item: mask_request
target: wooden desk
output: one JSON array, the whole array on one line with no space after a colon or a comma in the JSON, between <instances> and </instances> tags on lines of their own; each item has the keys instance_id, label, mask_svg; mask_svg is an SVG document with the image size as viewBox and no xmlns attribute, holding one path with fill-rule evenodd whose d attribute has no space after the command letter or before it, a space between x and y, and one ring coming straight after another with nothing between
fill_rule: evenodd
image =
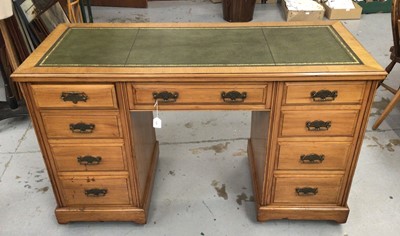
<instances>
[{"instance_id":1,"label":"wooden desk","mask_svg":"<svg viewBox=\"0 0 400 236\"><path fill-rule=\"evenodd\" d=\"M248 143L248 154L259 221L279 219L333 220L341 223L346 222L349 211L346 203L362 142L375 89L379 81L385 79L386 73L340 23L320 22L316 23L182 24L114 24L60 25L47 39L19 68L12 76L20 84L31 115L57 201L56 215L60 224L75 221L130 221L146 223L154 174L159 153L152 122L155 99L159 101L159 110L252 110L251 136Z\"/></svg>"}]
</instances>

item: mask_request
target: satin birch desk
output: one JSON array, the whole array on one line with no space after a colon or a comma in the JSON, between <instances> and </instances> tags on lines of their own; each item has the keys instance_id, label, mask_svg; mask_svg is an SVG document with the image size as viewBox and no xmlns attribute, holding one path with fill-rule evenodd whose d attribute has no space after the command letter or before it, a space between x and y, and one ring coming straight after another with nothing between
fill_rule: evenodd
<instances>
[{"instance_id":1,"label":"satin birch desk","mask_svg":"<svg viewBox=\"0 0 400 236\"><path fill-rule=\"evenodd\" d=\"M56 216L59 223L75 221L130 221L146 223L159 150L152 121L155 100L161 110L252 110L251 133L248 143L248 154L258 221L275 219L333 220L340 223L346 222L349 211L347 202L376 86L387 75L381 67L339 22L301 23L189 24L90 24L60 25L18 69L12 76L22 89L33 123L57 201Z\"/></svg>"}]
</instances>

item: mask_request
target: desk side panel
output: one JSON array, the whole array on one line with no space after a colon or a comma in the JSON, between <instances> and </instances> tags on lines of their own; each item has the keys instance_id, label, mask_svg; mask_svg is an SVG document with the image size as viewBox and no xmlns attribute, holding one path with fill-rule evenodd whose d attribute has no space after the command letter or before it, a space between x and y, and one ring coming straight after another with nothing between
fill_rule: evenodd
<instances>
[{"instance_id":1,"label":"desk side panel","mask_svg":"<svg viewBox=\"0 0 400 236\"><path fill-rule=\"evenodd\" d=\"M267 151L269 120L270 112L260 111L252 111L251 127L250 142L253 156L249 156L249 158L253 158L253 160L249 160L254 164L251 165L253 176L255 185L257 185L253 187L257 190L255 193L260 204L263 200L263 187L265 176L265 168L267 157Z\"/></svg>"},{"instance_id":2,"label":"desk side panel","mask_svg":"<svg viewBox=\"0 0 400 236\"><path fill-rule=\"evenodd\" d=\"M34 98L30 83L18 83L22 91L29 113L34 129L41 151L44 162L52 187L53 193L56 199L57 205L58 207L62 206L62 197L57 186L59 186L56 175L54 171L52 171L56 169L54 162L53 164L51 158L51 149L48 144L48 140L46 135L44 131L44 126L41 120L40 111L39 113L39 108L35 106Z\"/></svg>"},{"instance_id":3,"label":"desk side panel","mask_svg":"<svg viewBox=\"0 0 400 236\"><path fill-rule=\"evenodd\" d=\"M154 128L152 126L153 115L151 111L145 112L131 112L131 124L133 136L134 152L136 163L137 177L138 175L139 190L141 206L145 200L145 194L148 183L148 177L154 175L154 173L150 173L154 155L153 154L155 150L156 146L156 140Z\"/></svg>"}]
</instances>

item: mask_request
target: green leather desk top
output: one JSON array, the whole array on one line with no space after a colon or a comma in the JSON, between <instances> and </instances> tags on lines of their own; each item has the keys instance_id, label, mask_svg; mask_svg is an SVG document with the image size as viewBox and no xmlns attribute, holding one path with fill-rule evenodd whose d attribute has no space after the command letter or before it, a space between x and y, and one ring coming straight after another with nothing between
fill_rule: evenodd
<instances>
[{"instance_id":1,"label":"green leather desk top","mask_svg":"<svg viewBox=\"0 0 400 236\"><path fill-rule=\"evenodd\" d=\"M103 28L99 27L89 28L68 28L48 52L39 61L36 67L90 67L94 66L105 67L175 67L254 66L299 65L340 65L363 64L330 25L323 26L298 26L282 27L276 26L254 27L208 28Z\"/></svg>"}]
</instances>

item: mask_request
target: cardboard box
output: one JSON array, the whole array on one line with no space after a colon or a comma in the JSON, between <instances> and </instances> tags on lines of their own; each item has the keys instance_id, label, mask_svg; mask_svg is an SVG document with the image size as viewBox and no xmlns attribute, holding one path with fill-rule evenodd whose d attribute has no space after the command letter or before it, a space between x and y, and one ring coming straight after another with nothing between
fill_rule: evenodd
<instances>
[{"instance_id":1,"label":"cardboard box","mask_svg":"<svg viewBox=\"0 0 400 236\"><path fill-rule=\"evenodd\" d=\"M325 10L305 11L298 11L290 10L287 8L285 0L282 0L282 7L286 17L287 22L288 21L311 21L322 20L324 16Z\"/></svg>"},{"instance_id":2,"label":"cardboard box","mask_svg":"<svg viewBox=\"0 0 400 236\"><path fill-rule=\"evenodd\" d=\"M358 5L359 4L353 2L355 9L333 9L328 6L324 3L322 3L325 9L325 16L329 19L333 20L356 19L360 19L361 17L362 7Z\"/></svg>"}]
</instances>

